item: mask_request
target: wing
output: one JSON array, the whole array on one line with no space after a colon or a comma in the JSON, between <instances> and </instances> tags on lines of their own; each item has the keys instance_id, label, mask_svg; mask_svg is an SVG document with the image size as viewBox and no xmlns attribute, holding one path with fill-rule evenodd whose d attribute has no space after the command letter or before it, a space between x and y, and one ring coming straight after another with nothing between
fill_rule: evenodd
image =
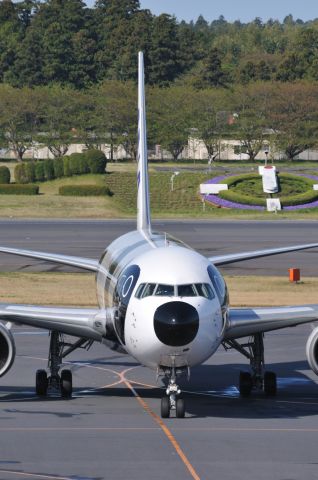
<instances>
[{"instance_id":1,"label":"wing","mask_svg":"<svg viewBox=\"0 0 318 480\"><path fill-rule=\"evenodd\" d=\"M47 307L27 305L22 305L6 304L2 303L0 306L0 321L13 322L17 324L29 325L33 327L42 328L49 330L56 330L62 333L75 336L94 340L101 341L103 333L105 333L107 316L112 314L112 309L101 310L97 308L96 309Z\"/></svg>"},{"instance_id":2,"label":"wing","mask_svg":"<svg viewBox=\"0 0 318 480\"><path fill-rule=\"evenodd\" d=\"M34 251L21 249L9 248L0 246L0 252L5 253L37 259L43 260L66 265L72 266L96 272L98 270L99 262L95 260L81 257L61 255L57 254L53 254L39 251Z\"/></svg>"},{"instance_id":3,"label":"wing","mask_svg":"<svg viewBox=\"0 0 318 480\"><path fill-rule=\"evenodd\" d=\"M232 254L217 256L209 257L209 260L215 265L224 265L241 261L275 255L296 251L314 248L318 247L318 244L304 244L306 245L301 245L279 248L260 250Z\"/></svg>"},{"instance_id":4,"label":"wing","mask_svg":"<svg viewBox=\"0 0 318 480\"><path fill-rule=\"evenodd\" d=\"M298 325L313 322L318 320L318 305L306 305L302 306L281 307L239 308L232 308L229 310L228 325L225 334L225 340L229 340L252 335L257 333L266 332Z\"/></svg>"}]
</instances>

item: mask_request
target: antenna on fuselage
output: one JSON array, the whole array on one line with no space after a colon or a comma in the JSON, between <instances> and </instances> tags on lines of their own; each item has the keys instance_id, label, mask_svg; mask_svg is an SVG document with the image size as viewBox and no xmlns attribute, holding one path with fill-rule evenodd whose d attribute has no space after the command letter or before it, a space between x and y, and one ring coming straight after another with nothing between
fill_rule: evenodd
<instances>
[{"instance_id":1,"label":"antenna on fuselage","mask_svg":"<svg viewBox=\"0 0 318 480\"><path fill-rule=\"evenodd\" d=\"M146 120L145 97L144 66L144 61L143 52L139 52L138 57L138 161L137 184L137 229L143 231L151 232L150 208L149 193L148 164L147 151L147 141Z\"/></svg>"}]
</instances>

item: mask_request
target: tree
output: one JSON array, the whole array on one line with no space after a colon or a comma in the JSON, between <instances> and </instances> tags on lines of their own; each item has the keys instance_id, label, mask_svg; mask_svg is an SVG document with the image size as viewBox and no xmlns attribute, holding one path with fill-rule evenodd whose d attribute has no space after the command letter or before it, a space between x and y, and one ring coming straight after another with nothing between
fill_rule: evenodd
<instances>
[{"instance_id":1,"label":"tree","mask_svg":"<svg viewBox=\"0 0 318 480\"><path fill-rule=\"evenodd\" d=\"M95 106L95 119L92 119L94 133L101 143L107 143L111 145L110 154L110 160L113 160L113 156L114 148L122 145L130 157L135 161L137 156L137 138L136 134L137 128L137 95L136 86L131 82L105 81L93 91L93 95Z\"/></svg>"},{"instance_id":2,"label":"tree","mask_svg":"<svg viewBox=\"0 0 318 480\"><path fill-rule=\"evenodd\" d=\"M81 102L78 101L78 93L70 88L54 85L56 86L38 88L37 91L41 107L41 131L38 132L37 138L39 142L47 146L55 158L60 157L66 154L69 148L69 145L79 138L77 128Z\"/></svg>"},{"instance_id":3,"label":"tree","mask_svg":"<svg viewBox=\"0 0 318 480\"><path fill-rule=\"evenodd\" d=\"M227 85L228 80L226 74L222 68L221 54L217 48L212 48L207 55L203 61L201 71L197 80L195 84L197 88L223 87Z\"/></svg>"},{"instance_id":4,"label":"tree","mask_svg":"<svg viewBox=\"0 0 318 480\"><path fill-rule=\"evenodd\" d=\"M0 126L2 143L13 151L18 161L22 161L23 156L27 149L33 146L40 120L38 115L39 107L37 96L34 91L26 87L20 90L14 88L3 84L0 87Z\"/></svg>"},{"instance_id":5,"label":"tree","mask_svg":"<svg viewBox=\"0 0 318 480\"><path fill-rule=\"evenodd\" d=\"M241 145L248 155L250 160L255 160L256 156L261 150L267 134L269 101L272 92L271 87L263 83L258 84L252 84L242 87L238 87L234 93L234 98L233 107L236 114L236 120L234 124L234 134L236 138L240 140Z\"/></svg>"},{"instance_id":6,"label":"tree","mask_svg":"<svg viewBox=\"0 0 318 480\"><path fill-rule=\"evenodd\" d=\"M165 89L153 88L150 93L149 100L149 127L150 125L149 136L153 143L158 143L172 154L174 161L177 161L179 156L187 144L191 126L191 105L194 92L189 88L173 86Z\"/></svg>"},{"instance_id":7,"label":"tree","mask_svg":"<svg viewBox=\"0 0 318 480\"><path fill-rule=\"evenodd\" d=\"M208 153L208 159L209 165L220 154L220 140L226 136L228 128L229 128L228 121L230 117L228 95L226 91L220 89L216 90L209 89L196 92L193 98L195 108L193 118L194 121L193 126L192 135L195 135L198 139L203 141Z\"/></svg>"},{"instance_id":8,"label":"tree","mask_svg":"<svg viewBox=\"0 0 318 480\"><path fill-rule=\"evenodd\" d=\"M162 14L159 16L154 18L152 24L151 42L149 52L149 59L150 63L149 72L149 82L152 84L156 84L162 86L166 86L176 78L181 72L180 49L179 41L177 33L177 26L176 19L166 14Z\"/></svg>"},{"instance_id":9,"label":"tree","mask_svg":"<svg viewBox=\"0 0 318 480\"><path fill-rule=\"evenodd\" d=\"M292 160L302 152L312 147L317 144L318 118L318 89L317 85L304 82L300 82L293 84L278 84L274 86L272 90L268 112L269 125L275 134L275 140L276 148L284 152L288 159Z\"/></svg>"}]
</instances>

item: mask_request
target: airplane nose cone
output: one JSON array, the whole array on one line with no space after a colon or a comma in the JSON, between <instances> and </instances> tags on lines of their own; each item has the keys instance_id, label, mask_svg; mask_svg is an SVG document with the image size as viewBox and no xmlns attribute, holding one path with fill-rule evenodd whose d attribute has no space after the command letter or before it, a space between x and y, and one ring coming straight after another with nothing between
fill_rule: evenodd
<instances>
[{"instance_id":1,"label":"airplane nose cone","mask_svg":"<svg viewBox=\"0 0 318 480\"><path fill-rule=\"evenodd\" d=\"M157 308L154 315L154 328L158 339L167 346L182 346L187 344L194 340L199 328L199 316L197 310L191 305L185 302L173 301L172 302L166 303Z\"/></svg>"}]
</instances>

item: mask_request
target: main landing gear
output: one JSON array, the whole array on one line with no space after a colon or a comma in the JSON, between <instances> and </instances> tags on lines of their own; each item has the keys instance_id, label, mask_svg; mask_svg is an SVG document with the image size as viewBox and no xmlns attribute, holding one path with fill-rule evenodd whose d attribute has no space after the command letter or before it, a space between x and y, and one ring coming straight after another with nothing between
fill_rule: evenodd
<instances>
[{"instance_id":1,"label":"main landing gear","mask_svg":"<svg viewBox=\"0 0 318 480\"><path fill-rule=\"evenodd\" d=\"M169 382L166 390L166 394L161 400L161 417L166 418L170 417L171 412L175 410L176 418L184 418L185 414L185 400L178 396L182 393L176 382L177 376L184 373L184 368L181 369L173 367L171 368L165 367L163 371L164 375L169 378Z\"/></svg>"},{"instance_id":2,"label":"main landing gear","mask_svg":"<svg viewBox=\"0 0 318 480\"><path fill-rule=\"evenodd\" d=\"M224 348L227 350L233 348L250 360L251 372L240 372L239 381L239 392L242 397L249 397L253 389L265 391L264 392L266 396L275 396L277 392L277 384L276 373L264 370L264 344L263 340L264 334L260 333L253 336L247 344L241 344L235 340L228 340L223 343Z\"/></svg>"},{"instance_id":3,"label":"main landing gear","mask_svg":"<svg viewBox=\"0 0 318 480\"><path fill-rule=\"evenodd\" d=\"M48 365L49 375L48 375L46 370L37 370L36 375L36 394L41 397L45 397L49 392L60 393L61 397L65 399L70 399L72 396L72 372L68 369L64 369L60 372L63 359L72 352L78 348L82 348L89 349L93 342L86 339L80 339L72 344L64 341L64 337L60 332L52 331L51 333L49 351Z\"/></svg>"}]
</instances>

